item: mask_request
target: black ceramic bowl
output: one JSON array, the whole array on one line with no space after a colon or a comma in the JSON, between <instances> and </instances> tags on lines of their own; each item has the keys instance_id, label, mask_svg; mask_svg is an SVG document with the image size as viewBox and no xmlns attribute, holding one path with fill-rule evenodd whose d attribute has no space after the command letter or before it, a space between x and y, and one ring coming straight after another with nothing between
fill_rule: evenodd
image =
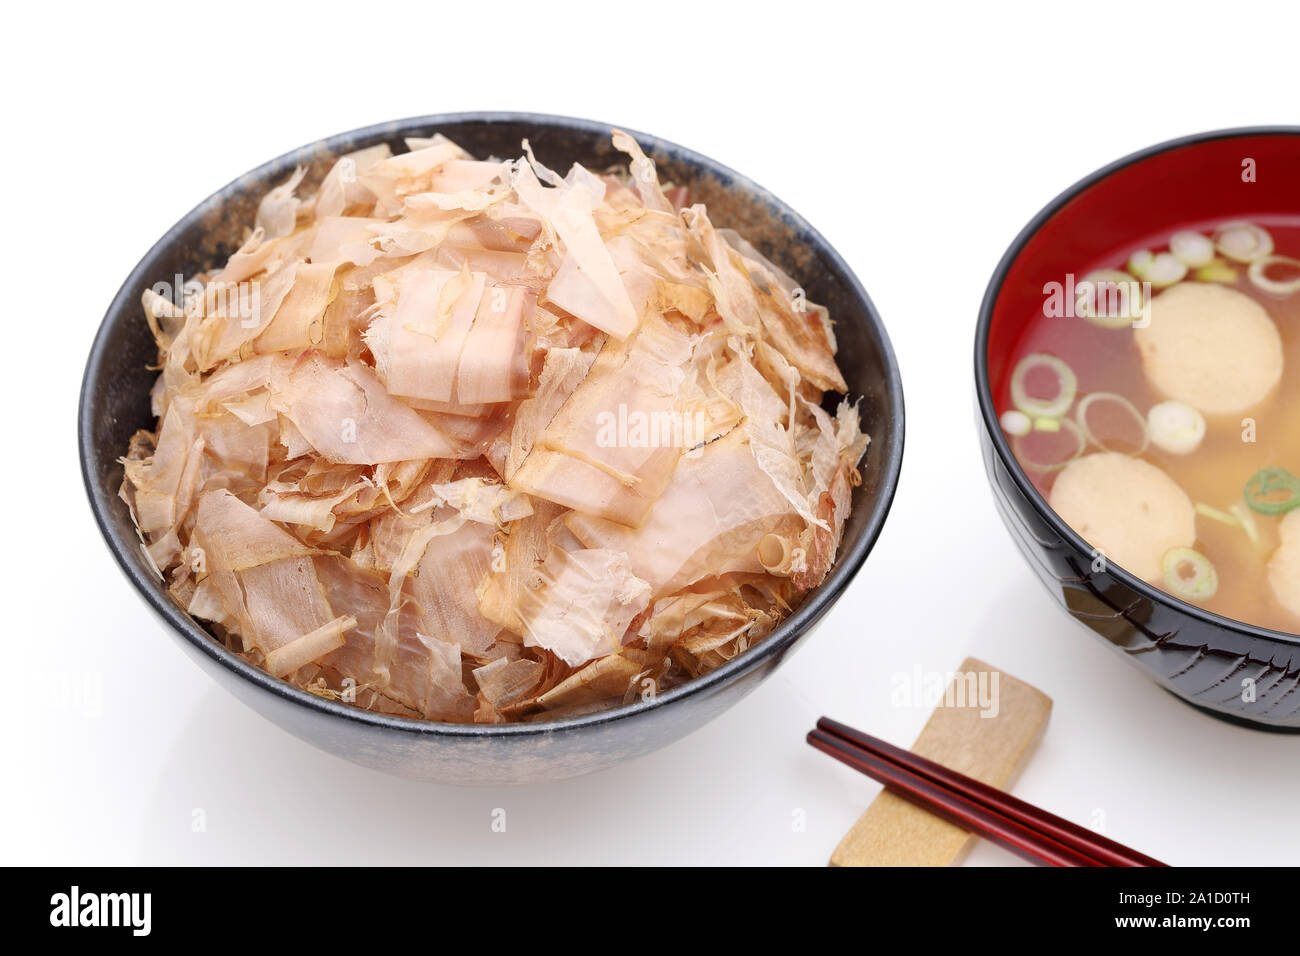
<instances>
[{"instance_id":1,"label":"black ceramic bowl","mask_svg":"<svg viewBox=\"0 0 1300 956\"><path fill-rule=\"evenodd\" d=\"M1177 697L1218 717L1264 729L1300 731L1300 637L1224 618L1180 600L1117 567L1094 572L1091 547L1054 513L1017 463L1000 426L994 395L1004 386L1020 329L1043 307L1043 287L1090 262L1111 258L1114 250L1181 227L1231 218L1300 217L1300 127L1219 131L1164 143L1131 156L1086 177L1043 209L1016 238L994 274L981 309L975 347L975 367L984 462L1001 515L1033 569L1064 609ZM1242 176L1246 160L1253 160L1257 177Z\"/></svg>"},{"instance_id":2,"label":"black ceramic bowl","mask_svg":"<svg viewBox=\"0 0 1300 956\"><path fill-rule=\"evenodd\" d=\"M482 113L419 117L343 133L272 160L219 190L173 226L132 271L110 306L92 348L85 373L79 413L80 457L92 509L111 551L129 579L194 661L242 701L308 743L357 763L404 776L467 784L519 783L561 778L593 771L661 747L693 731L751 692L810 633L854 577L881 530L898 481L903 443L903 402L899 374L888 337L868 296L843 260L799 215L762 188L708 158L652 136L633 133L667 180L688 184L718 225L734 227L802 284L811 300L827 305L836 322L840 364L853 396L862 396L863 426L872 439L837 563L822 586L765 640L715 671L650 700L578 718L512 725L457 725L391 717L324 700L266 674L225 649L167 596L146 560L125 505L117 497L123 471L117 462L136 429L152 427L149 398L155 349L141 312L140 293L155 283L202 270L232 252L261 195L299 164L309 167L308 187L324 175L335 155L385 141L400 150L404 137L444 133L478 156L515 156L526 136L542 162L565 170L573 160L598 170L623 161L611 146L609 125L541 114Z\"/></svg>"}]
</instances>

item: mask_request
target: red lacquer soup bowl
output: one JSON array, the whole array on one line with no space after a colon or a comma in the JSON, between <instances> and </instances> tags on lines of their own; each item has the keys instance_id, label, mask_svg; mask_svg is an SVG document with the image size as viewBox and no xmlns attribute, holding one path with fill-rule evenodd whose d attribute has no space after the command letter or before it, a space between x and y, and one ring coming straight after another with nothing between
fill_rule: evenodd
<instances>
[{"instance_id":1,"label":"red lacquer soup bowl","mask_svg":"<svg viewBox=\"0 0 1300 956\"><path fill-rule=\"evenodd\" d=\"M1050 284L1102 267L1122 268L1128 254L1154 237L1231 219L1300 226L1300 127L1222 130L1165 143L1128 157L1085 178L1045 207L1015 239L993 275L981 308L975 346L975 367L984 463L1001 516L1033 570L1065 610L1168 691L1212 715L1259 728L1300 732L1300 636L1236 621L1183 601L1112 564L1094 561L1096 551L1052 510L1037 486L1018 463L998 418L1007 405L1010 378L1029 328L1042 317Z\"/></svg>"}]
</instances>

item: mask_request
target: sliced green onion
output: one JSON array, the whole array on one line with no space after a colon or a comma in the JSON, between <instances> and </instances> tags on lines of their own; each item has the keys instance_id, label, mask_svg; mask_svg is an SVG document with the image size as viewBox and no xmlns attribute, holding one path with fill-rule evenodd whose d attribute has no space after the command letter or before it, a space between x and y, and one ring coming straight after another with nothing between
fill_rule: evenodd
<instances>
[{"instance_id":1,"label":"sliced green onion","mask_svg":"<svg viewBox=\"0 0 1300 956\"><path fill-rule=\"evenodd\" d=\"M1169 252L1161 252L1155 256L1144 278L1157 288L1167 287L1182 281L1186 276L1189 270L1186 264Z\"/></svg>"},{"instance_id":2,"label":"sliced green onion","mask_svg":"<svg viewBox=\"0 0 1300 956\"><path fill-rule=\"evenodd\" d=\"M1044 353L1034 353L1023 358L1014 369L1010 385L1011 397L1016 408L1032 418L1059 418L1067 413L1077 393L1077 377L1071 368L1058 357ZM1058 392L1054 397L1046 399L1033 398L1026 390L1026 380L1031 371L1040 366L1050 368L1057 374Z\"/></svg>"},{"instance_id":3,"label":"sliced green onion","mask_svg":"<svg viewBox=\"0 0 1300 956\"><path fill-rule=\"evenodd\" d=\"M1270 279L1266 273L1269 268L1276 265L1284 265L1294 269L1300 269L1300 261L1280 255L1269 255L1252 262L1247 271L1248 276L1255 285L1265 291L1280 295L1290 295L1300 290L1300 275L1285 281Z\"/></svg>"},{"instance_id":4,"label":"sliced green onion","mask_svg":"<svg viewBox=\"0 0 1300 956\"><path fill-rule=\"evenodd\" d=\"M1082 433L1074 422L1067 418L1059 419L1060 430L1056 433L1069 435L1074 444L1073 452L1057 461L1037 461L1030 456L1026 447L1026 439L1042 432L1031 432L1029 436L1018 436L1012 439L1013 453L1025 469L1046 473L1054 472L1063 468L1081 455L1086 447L1086 441Z\"/></svg>"},{"instance_id":5,"label":"sliced green onion","mask_svg":"<svg viewBox=\"0 0 1300 956\"><path fill-rule=\"evenodd\" d=\"M1145 279L1150 268L1155 258L1155 254L1149 250L1143 249L1135 252L1128 258L1126 266L1129 271L1139 278Z\"/></svg>"},{"instance_id":6,"label":"sliced green onion","mask_svg":"<svg viewBox=\"0 0 1300 956\"><path fill-rule=\"evenodd\" d=\"M1228 284L1235 283L1237 276L1236 270L1222 260L1217 258L1209 264L1198 269L1193 276L1198 280L1205 282L1216 282Z\"/></svg>"},{"instance_id":7,"label":"sliced green onion","mask_svg":"<svg viewBox=\"0 0 1300 956\"><path fill-rule=\"evenodd\" d=\"M1199 514L1228 526L1238 528L1242 527L1242 523L1239 518L1232 514L1213 507L1204 503L1197 503L1194 510Z\"/></svg>"},{"instance_id":8,"label":"sliced green onion","mask_svg":"<svg viewBox=\"0 0 1300 956\"><path fill-rule=\"evenodd\" d=\"M1163 573L1167 590L1179 597L1191 601L1204 601L1214 596L1218 587L1217 572L1209 560L1199 552L1191 548L1177 547L1166 552L1163 559Z\"/></svg>"},{"instance_id":9,"label":"sliced green onion","mask_svg":"<svg viewBox=\"0 0 1300 956\"><path fill-rule=\"evenodd\" d=\"M1038 431L1057 432L1061 429L1060 419L1041 417L1033 420L1033 429Z\"/></svg>"},{"instance_id":10,"label":"sliced green onion","mask_svg":"<svg viewBox=\"0 0 1300 956\"><path fill-rule=\"evenodd\" d=\"M1237 502L1229 506L1228 510L1240 521L1242 528L1253 545L1258 545L1260 538L1258 526L1254 515L1244 502Z\"/></svg>"},{"instance_id":11,"label":"sliced green onion","mask_svg":"<svg viewBox=\"0 0 1300 956\"><path fill-rule=\"evenodd\" d=\"M1000 418L1000 422L1004 431L1013 436L1022 436L1028 434L1032 429L1033 423L1029 416L1018 410L1012 409L1004 412Z\"/></svg>"},{"instance_id":12,"label":"sliced green onion","mask_svg":"<svg viewBox=\"0 0 1300 956\"><path fill-rule=\"evenodd\" d=\"M1087 442L1094 444L1106 451L1123 451L1112 448L1096 437L1087 422L1087 414L1090 407L1098 401L1113 401L1131 415L1141 433L1141 440L1136 450L1123 452L1134 456L1142 454L1147 448L1150 442L1150 436L1146 420L1133 403L1123 396L1116 393L1106 392L1097 392L1089 394L1080 400L1076 410L1076 419L1079 427Z\"/></svg>"},{"instance_id":13,"label":"sliced green onion","mask_svg":"<svg viewBox=\"0 0 1300 956\"><path fill-rule=\"evenodd\" d=\"M1201 412L1185 402L1174 400L1168 400L1152 406L1147 415L1147 424L1151 440L1159 448L1172 454L1184 455L1195 451L1204 439L1207 427L1205 419Z\"/></svg>"},{"instance_id":14,"label":"sliced green onion","mask_svg":"<svg viewBox=\"0 0 1300 956\"><path fill-rule=\"evenodd\" d=\"M1269 255L1273 252L1274 246L1271 235L1259 226L1243 221L1238 221L1223 225L1216 233L1214 238L1215 246L1222 255L1237 262L1248 263Z\"/></svg>"},{"instance_id":15,"label":"sliced green onion","mask_svg":"<svg viewBox=\"0 0 1300 956\"><path fill-rule=\"evenodd\" d=\"M1215 257L1215 247L1211 239L1195 231L1185 230L1172 235L1170 242L1170 252L1189 268L1199 268L1209 265Z\"/></svg>"},{"instance_id":16,"label":"sliced green onion","mask_svg":"<svg viewBox=\"0 0 1300 956\"><path fill-rule=\"evenodd\" d=\"M1130 326L1143 315L1143 298L1141 284L1126 273L1115 270L1101 270L1089 274L1076 285L1076 314L1103 328L1118 329ZM1112 289L1119 293L1115 300L1108 294ZM1107 308L1100 308L1104 302Z\"/></svg>"},{"instance_id":17,"label":"sliced green onion","mask_svg":"<svg viewBox=\"0 0 1300 956\"><path fill-rule=\"evenodd\" d=\"M1268 515L1280 515L1300 506L1300 478L1283 468L1273 467L1263 469L1250 478L1245 487L1245 500L1249 507L1258 513ZM1286 493L1284 498L1273 497L1280 493Z\"/></svg>"}]
</instances>

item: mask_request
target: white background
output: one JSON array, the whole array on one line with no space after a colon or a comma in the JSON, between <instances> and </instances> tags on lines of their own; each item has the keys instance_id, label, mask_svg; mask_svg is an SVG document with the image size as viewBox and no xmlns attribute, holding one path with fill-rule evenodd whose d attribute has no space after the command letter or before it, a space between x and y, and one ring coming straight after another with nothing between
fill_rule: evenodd
<instances>
[{"instance_id":1,"label":"white background","mask_svg":"<svg viewBox=\"0 0 1300 956\"><path fill-rule=\"evenodd\" d=\"M971 385L972 334L981 293L1003 249L1043 203L1096 167L1153 142L1210 128L1300 121L1295 4L1178 5L1142 14L1136 4L1091 4L1071 14L1032 4L892 5L878 10L804 1L796 4L573 4L420 4L304 5L292 15L269 3L182 7L20 5L7 13L4 261L8 307L4 369L4 639L7 685L0 699L5 784L0 790L0 861L39 863L690 863L821 864L877 787L805 746L802 736L822 712L908 745L928 713L890 705L893 674L950 670L971 653L1037 685L1057 701L1047 734L1015 791L1023 797L1175 864L1297 863L1300 856L1300 739L1223 725L1176 702L1058 610L1026 567L997 518L978 458ZM396 780L312 750L244 708L186 660L111 563L85 504L74 448L75 403L86 350L118 283L160 234L209 192L262 161L327 134L402 116L470 109L519 109L582 116L657 133L743 171L800 210L854 266L885 318L901 363L907 398L907 445L902 485L885 531L863 572L813 640L761 689L718 721L662 752L586 779L513 790L458 789ZM969 865L1019 862L982 844ZM507 810L507 832L490 832L492 809ZM206 832L192 832L194 810L206 813Z\"/></svg>"}]
</instances>

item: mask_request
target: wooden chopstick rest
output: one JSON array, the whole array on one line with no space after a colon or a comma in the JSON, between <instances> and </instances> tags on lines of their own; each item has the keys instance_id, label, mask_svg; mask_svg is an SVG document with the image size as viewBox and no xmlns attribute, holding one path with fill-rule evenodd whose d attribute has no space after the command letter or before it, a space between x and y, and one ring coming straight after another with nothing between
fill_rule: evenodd
<instances>
[{"instance_id":1,"label":"wooden chopstick rest","mask_svg":"<svg viewBox=\"0 0 1300 956\"><path fill-rule=\"evenodd\" d=\"M1053 701L1036 688L974 658L965 659L943 699L935 709L910 750L989 785L1006 790L1019 772L1045 728ZM830 859L831 866L944 866L959 863L977 839L973 835L887 791L882 791L838 844ZM995 692L994 706L987 706L989 692Z\"/></svg>"}]
</instances>

